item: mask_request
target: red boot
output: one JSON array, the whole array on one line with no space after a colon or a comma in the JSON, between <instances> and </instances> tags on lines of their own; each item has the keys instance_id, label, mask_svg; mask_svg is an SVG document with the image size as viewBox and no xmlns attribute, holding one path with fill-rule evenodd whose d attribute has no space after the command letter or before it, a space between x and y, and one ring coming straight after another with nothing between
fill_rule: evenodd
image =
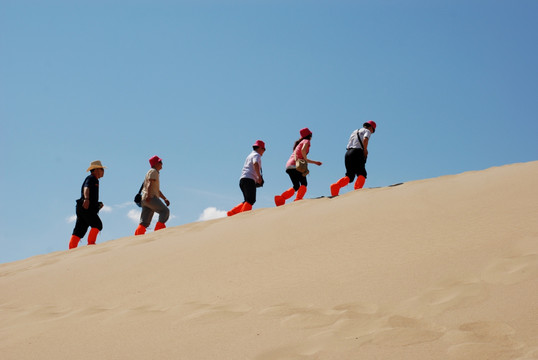
<instances>
[{"instance_id":1,"label":"red boot","mask_svg":"<svg viewBox=\"0 0 538 360\"><path fill-rule=\"evenodd\" d=\"M361 175L360 177L359 175L354 185L354 189L356 190L360 189L364 186L365 182L365 177Z\"/></svg>"},{"instance_id":2,"label":"red boot","mask_svg":"<svg viewBox=\"0 0 538 360\"><path fill-rule=\"evenodd\" d=\"M242 207L241 212L249 211L252 210L252 205L250 203L246 202L245 202Z\"/></svg>"},{"instance_id":3,"label":"red boot","mask_svg":"<svg viewBox=\"0 0 538 360\"><path fill-rule=\"evenodd\" d=\"M72 236L69 243L69 249L72 249L77 247L79 242L80 242L81 238L75 235L72 235Z\"/></svg>"},{"instance_id":4,"label":"red boot","mask_svg":"<svg viewBox=\"0 0 538 360\"><path fill-rule=\"evenodd\" d=\"M285 204L285 201L292 197L294 195L295 191L293 188L291 188L287 190L280 195L275 196L275 202L276 206L280 206Z\"/></svg>"},{"instance_id":5,"label":"red boot","mask_svg":"<svg viewBox=\"0 0 538 360\"><path fill-rule=\"evenodd\" d=\"M229 211L227 212L227 216L232 216L237 214L241 211L244 204L245 203L241 203L239 204Z\"/></svg>"},{"instance_id":6,"label":"red boot","mask_svg":"<svg viewBox=\"0 0 538 360\"><path fill-rule=\"evenodd\" d=\"M331 195L334 196L338 196L341 188L346 186L349 184L350 180L347 176L344 176L335 183L330 185Z\"/></svg>"},{"instance_id":7,"label":"red boot","mask_svg":"<svg viewBox=\"0 0 538 360\"><path fill-rule=\"evenodd\" d=\"M155 231L165 228L166 228L166 225L165 224L161 222L157 222L154 230Z\"/></svg>"},{"instance_id":8,"label":"red boot","mask_svg":"<svg viewBox=\"0 0 538 360\"><path fill-rule=\"evenodd\" d=\"M89 233L88 240L88 245L95 245L96 243L96 239L99 232L100 231L96 228L91 228Z\"/></svg>"},{"instance_id":9,"label":"red boot","mask_svg":"<svg viewBox=\"0 0 538 360\"><path fill-rule=\"evenodd\" d=\"M146 227L145 227L141 224L139 224L139 225L135 231L135 235L142 235L146 233Z\"/></svg>"},{"instance_id":10,"label":"red boot","mask_svg":"<svg viewBox=\"0 0 538 360\"><path fill-rule=\"evenodd\" d=\"M305 194L306 194L307 188L305 185L301 185L297 192L297 195L295 200L294 201L302 200Z\"/></svg>"}]
</instances>

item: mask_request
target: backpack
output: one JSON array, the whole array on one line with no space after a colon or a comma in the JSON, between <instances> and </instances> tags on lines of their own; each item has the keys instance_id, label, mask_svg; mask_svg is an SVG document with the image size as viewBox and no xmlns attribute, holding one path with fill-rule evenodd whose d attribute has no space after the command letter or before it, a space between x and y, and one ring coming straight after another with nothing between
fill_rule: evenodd
<instances>
[{"instance_id":1,"label":"backpack","mask_svg":"<svg viewBox=\"0 0 538 360\"><path fill-rule=\"evenodd\" d=\"M145 181L144 181L141 186L138 193L135 195L134 200L134 201L138 207L142 207L141 203L142 199L141 192L143 188L144 184Z\"/></svg>"}]
</instances>

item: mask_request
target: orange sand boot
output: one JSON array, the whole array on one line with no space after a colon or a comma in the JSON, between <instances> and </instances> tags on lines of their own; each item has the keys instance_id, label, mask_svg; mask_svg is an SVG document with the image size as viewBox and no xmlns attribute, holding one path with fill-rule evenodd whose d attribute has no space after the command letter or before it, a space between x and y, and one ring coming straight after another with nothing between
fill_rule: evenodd
<instances>
[{"instance_id":1,"label":"orange sand boot","mask_svg":"<svg viewBox=\"0 0 538 360\"><path fill-rule=\"evenodd\" d=\"M245 202L242 207L241 212L249 211L252 210L252 205L250 203L246 202Z\"/></svg>"},{"instance_id":2,"label":"orange sand boot","mask_svg":"<svg viewBox=\"0 0 538 360\"><path fill-rule=\"evenodd\" d=\"M350 180L347 176L344 176L335 183L331 184L330 188L332 197L333 196L338 196L341 188L346 186L349 184Z\"/></svg>"},{"instance_id":3,"label":"orange sand boot","mask_svg":"<svg viewBox=\"0 0 538 360\"><path fill-rule=\"evenodd\" d=\"M307 188L305 185L301 185L297 192L297 195L294 201L302 200L305 194L306 194Z\"/></svg>"},{"instance_id":4,"label":"orange sand boot","mask_svg":"<svg viewBox=\"0 0 538 360\"><path fill-rule=\"evenodd\" d=\"M96 239L99 232L100 231L96 228L91 228L89 233L88 240L88 245L95 245L96 243Z\"/></svg>"},{"instance_id":5,"label":"orange sand boot","mask_svg":"<svg viewBox=\"0 0 538 360\"><path fill-rule=\"evenodd\" d=\"M165 228L166 228L166 225L165 224L161 222L157 222L154 230L155 231Z\"/></svg>"},{"instance_id":6,"label":"orange sand boot","mask_svg":"<svg viewBox=\"0 0 538 360\"><path fill-rule=\"evenodd\" d=\"M81 238L75 235L72 235L72 236L69 243L69 249L72 249L77 247L79 242L80 242Z\"/></svg>"},{"instance_id":7,"label":"orange sand boot","mask_svg":"<svg viewBox=\"0 0 538 360\"><path fill-rule=\"evenodd\" d=\"M285 204L285 199L280 195L276 195L274 198L275 205L278 207L279 206L281 206Z\"/></svg>"},{"instance_id":8,"label":"orange sand boot","mask_svg":"<svg viewBox=\"0 0 538 360\"><path fill-rule=\"evenodd\" d=\"M293 187L284 192L280 195L275 196L275 202L276 206L279 206L284 205L286 200L290 198L295 194L295 189L294 191Z\"/></svg>"},{"instance_id":9,"label":"orange sand boot","mask_svg":"<svg viewBox=\"0 0 538 360\"><path fill-rule=\"evenodd\" d=\"M356 190L361 189L364 185L366 180L364 176L361 175L360 177L359 175L354 185L354 189Z\"/></svg>"},{"instance_id":10,"label":"orange sand boot","mask_svg":"<svg viewBox=\"0 0 538 360\"><path fill-rule=\"evenodd\" d=\"M146 227L145 227L141 224L139 224L135 232L135 235L142 235L146 233Z\"/></svg>"},{"instance_id":11,"label":"orange sand boot","mask_svg":"<svg viewBox=\"0 0 538 360\"><path fill-rule=\"evenodd\" d=\"M229 211L227 212L227 216L232 216L237 214L241 211L244 204L245 203L241 203L239 204Z\"/></svg>"}]
</instances>

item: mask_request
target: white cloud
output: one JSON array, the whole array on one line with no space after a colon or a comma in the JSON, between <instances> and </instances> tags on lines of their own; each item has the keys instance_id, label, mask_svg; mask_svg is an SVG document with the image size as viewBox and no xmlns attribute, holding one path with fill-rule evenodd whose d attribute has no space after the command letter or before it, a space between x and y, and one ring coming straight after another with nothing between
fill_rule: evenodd
<instances>
[{"instance_id":1,"label":"white cloud","mask_svg":"<svg viewBox=\"0 0 538 360\"><path fill-rule=\"evenodd\" d=\"M112 212L112 207L105 205L100 209L101 212L105 212L108 213Z\"/></svg>"},{"instance_id":2,"label":"white cloud","mask_svg":"<svg viewBox=\"0 0 538 360\"><path fill-rule=\"evenodd\" d=\"M199 216L198 221L205 221L215 219L222 218L227 216L227 211L221 210L216 209L218 208L213 207L209 207L205 209L204 209L203 213Z\"/></svg>"},{"instance_id":3,"label":"white cloud","mask_svg":"<svg viewBox=\"0 0 538 360\"><path fill-rule=\"evenodd\" d=\"M66 220L67 223L74 223L76 221L77 217L76 215L74 215L67 217Z\"/></svg>"},{"instance_id":4,"label":"white cloud","mask_svg":"<svg viewBox=\"0 0 538 360\"><path fill-rule=\"evenodd\" d=\"M127 217L133 221L133 222L138 223L139 223L140 219L141 211L139 210L132 209L127 213Z\"/></svg>"}]
</instances>

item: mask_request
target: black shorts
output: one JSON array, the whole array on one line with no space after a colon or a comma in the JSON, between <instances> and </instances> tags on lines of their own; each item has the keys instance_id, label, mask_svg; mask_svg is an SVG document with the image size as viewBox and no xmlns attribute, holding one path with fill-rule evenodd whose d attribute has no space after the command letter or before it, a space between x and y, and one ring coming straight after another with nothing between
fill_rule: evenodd
<instances>
[{"instance_id":1,"label":"black shorts","mask_svg":"<svg viewBox=\"0 0 538 360\"><path fill-rule=\"evenodd\" d=\"M365 168L366 160L363 149L357 149L353 148L348 150L345 155L345 159L346 175L350 180L351 183L354 180L355 176L361 176L367 177L367 173Z\"/></svg>"},{"instance_id":2,"label":"black shorts","mask_svg":"<svg viewBox=\"0 0 538 360\"><path fill-rule=\"evenodd\" d=\"M244 197L244 201L247 202L253 206L256 201L256 183L253 179L247 178L241 178L240 181L239 185Z\"/></svg>"},{"instance_id":3,"label":"black shorts","mask_svg":"<svg viewBox=\"0 0 538 360\"><path fill-rule=\"evenodd\" d=\"M75 227L72 234L80 238L84 237L87 231L88 227L97 228L100 232L103 227L101 220L98 215L98 208L94 208L84 209L79 201L76 207L76 212L77 218L76 222Z\"/></svg>"},{"instance_id":4,"label":"black shorts","mask_svg":"<svg viewBox=\"0 0 538 360\"><path fill-rule=\"evenodd\" d=\"M289 176L292 182L294 190L297 191L301 185L307 186L307 177L302 175L302 173L295 169L286 169L286 172Z\"/></svg>"}]
</instances>

